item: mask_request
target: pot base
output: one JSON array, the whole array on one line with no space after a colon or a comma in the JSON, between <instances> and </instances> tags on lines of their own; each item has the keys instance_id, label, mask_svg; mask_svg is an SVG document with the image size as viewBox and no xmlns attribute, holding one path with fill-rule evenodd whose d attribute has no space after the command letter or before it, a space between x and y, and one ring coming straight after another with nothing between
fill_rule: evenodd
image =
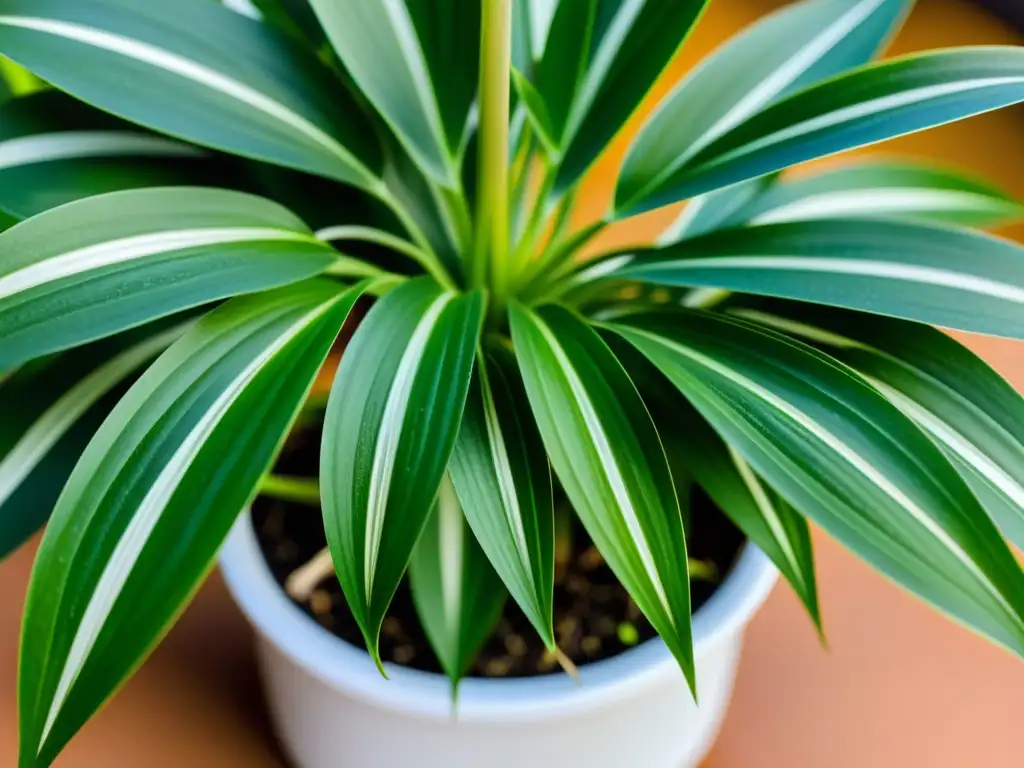
<instances>
[{"instance_id":1,"label":"pot base","mask_svg":"<svg viewBox=\"0 0 1024 768\"><path fill-rule=\"evenodd\" d=\"M355 648L316 624L281 591L260 552L249 514L241 516L221 555L221 568L230 590L259 633L259 654L268 700L280 739L298 768L481 768L562 768L579 765L591 768L674 768L697 765L711 747L730 699L745 627L778 578L769 560L757 548L747 545L733 570L692 620L700 706L695 704L676 663L661 640L652 640L619 656L584 667L579 686L565 676L501 680L469 679L461 686L457 710L453 715L449 683L443 676L388 665L389 681L382 678L366 652Z\"/></svg>"},{"instance_id":2,"label":"pot base","mask_svg":"<svg viewBox=\"0 0 1024 768\"><path fill-rule=\"evenodd\" d=\"M605 706L541 722L505 724L461 721L456 711L446 723L382 709L339 691L295 666L292 660L267 641L260 642L259 660L278 735L296 766L308 768L400 768L411 765L420 768L564 768L577 765L592 768L622 768L627 765L648 768L695 768L710 750L722 722L733 686L741 639L716 647L713 659L705 658L700 666L699 682L702 704L697 707L681 675L673 675L631 696L607 700Z\"/></svg>"}]
</instances>

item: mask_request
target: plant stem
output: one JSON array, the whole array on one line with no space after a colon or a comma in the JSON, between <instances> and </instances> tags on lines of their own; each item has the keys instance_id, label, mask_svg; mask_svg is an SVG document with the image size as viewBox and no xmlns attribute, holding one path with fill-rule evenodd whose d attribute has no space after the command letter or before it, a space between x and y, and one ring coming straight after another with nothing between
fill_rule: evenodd
<instances>
[{"instance_id":1,"label":"plant stem","mask_svg":"<svg viewBox=\"0 0 1024 768\"><path fill-rule=\"evenodd\" d=\"M283 501L306 505L319 507L321 503L320 493L318 484L315 480L304 478L281 476L268 474L263 479L259 488L259 494Z\"/></svg>"},{"instance_id":2,"label":"plant stem","mask_svg":"<svg viewBox=\"0 0 1024 768\"><path fill-rule=\"evenodd\" d=\"M512 31L512 0L482 0L482 16L480 87L479 169L477 197L477 227L471 278L472 284L481 288L489 280L497 303L501 301L507 286L509 269L508 259L509 241L509 125Z\"/></svg>"},{"instance_id":3,"label":"plant stem","mask_svg":"<svg viewBox=\"0 0 1024 768\"><path fill-rule=\"evenodd\" d=\"M341 225L321 229L315 233L317 238L324 241L358 241L372 243L386 247L408 256L424 266L430 261L430 256L418 246L402 238L396 236L388 232L370 227L351 225ZM383 271L377 268L373 274L378 274Z\"/></svg>"},{"instance_id":4,"label":"plant stem","mask_svg":"<svg viewBox=\"0 0 1024 768\"><path fill-rule=\"evenodd\" d=\"M455 283L420 227L398 199L394 195L386 185L373 191L376 197L387 206L394 213L426 258L421 264L427 271L443 287L450 290L455 290Z\"/></svg>"}]
</instances>

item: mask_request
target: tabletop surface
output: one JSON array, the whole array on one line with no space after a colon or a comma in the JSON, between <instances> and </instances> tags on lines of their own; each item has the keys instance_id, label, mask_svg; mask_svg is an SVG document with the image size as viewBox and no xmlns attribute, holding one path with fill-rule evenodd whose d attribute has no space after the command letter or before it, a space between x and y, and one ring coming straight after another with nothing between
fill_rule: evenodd
<instances>
[{"instance_id":1,"label":"tabletop surface","mask_svg":"<svg viewBox=\"0 0 1024 768\"><path fill-rule=\"evenodd\" d=\"M704 768L917 768L1018 768L1024 765L1024 664L940 617L871 571L822 535L816 535L820 590L829 649L823 648L792 592L780 585L751 626L732 705L719 742ZM262 705L251 649L251 633L227 595L221 579L215 574L162 646L136 676L71 744L56 764L60 768L283 768ZM886 149L973 167L1024 200L1024 110L1017 108L893 143ZM17 745L15 690L18 626L34 543L0 566L0 766L15 766ZM1020 37L969 7L967 0L921 0L909 24L894 46L895 51L980 43L1021 43ZM777 3L772 0L717 0L663 85L667 86L716 42ZM969 339L969 343L1020 388L1024 390L1024 345L993 339ZM621 146L597 169L585 210L601 213ZM610 235L605 245L619 238L635 240L639 227L654 231L670 214L658 213ZM1006 233L1022 239L1024 228Z\"/></svg>"}]
</instances>

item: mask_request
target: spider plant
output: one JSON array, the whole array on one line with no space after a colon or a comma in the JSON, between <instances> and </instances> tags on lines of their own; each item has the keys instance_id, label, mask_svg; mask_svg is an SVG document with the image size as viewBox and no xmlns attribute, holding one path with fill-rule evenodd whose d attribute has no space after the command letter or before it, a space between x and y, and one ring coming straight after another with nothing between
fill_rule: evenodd
<instances>
[{"instance_id":1,"label":"spider plant","mask_svg":"<svg viewBox=\"0 0 1024 768\"><path fill-rule=\"evenodd\" d=\"M1004 193L954 172L903 162L875 162L791 177L787 167L1024 101L1024 48L984 47L931 51L871 64L911 8L908 0L807 0L778 11L719 48L663 99L632 140L604 218L582 222L575 201L586 173L642 103L704 10L705 0L262 0L251 19L210 0L0 0L0 53L52 87L0 104L0 207L11 220L0 236L0 546L14 549L49 517L29 586L19 663L20 767L47 765L165 634L205 577L225 536L265 479L342 327L370 304L344 351L326 410L320 472L323 518L335 570L373 657L388 602L409 569L424 625L445 669L456 682L489 632L507 590L552 650L553 474L609 564L694 682L683 486L695 481L775 564L819 621L808 518L877 569L948 616L1024 656L1024 573L1005 539L1024 545L1024 402L993 370L934 325L1024 339L1024 250L978 230L1022 213ZM600 234L629 217L686 201L690 201L659 242L602 254Z\"/></svg>"}]
</instances>

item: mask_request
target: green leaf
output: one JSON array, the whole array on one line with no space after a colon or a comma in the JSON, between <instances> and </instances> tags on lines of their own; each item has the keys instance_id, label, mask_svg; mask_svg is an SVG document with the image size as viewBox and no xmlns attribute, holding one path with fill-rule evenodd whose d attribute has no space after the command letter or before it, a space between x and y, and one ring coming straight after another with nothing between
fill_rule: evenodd
<instances>
[{"instance_id":1,"label":"green leaf","mask_svg":"<svg viewBox=\"0 0 1024 768\"><path fill-rule=\"evenodd\" d=\"M0 54L0 103L11 97L23 96L31 94L44 88L45 84L32 74Z\"/></svg>"},{"instance_id":2,"label":"green leaf","mask_svg":"<svg viewBox=\"0 0 1024 768\"><path fill-rule=\"evenodd\" d=\"M707 4L707 0L597 0L597 9L594 30L589 39L589 50L585 74L580 83L568 118L564 159L556 179L556 192L564 192L574 184L598 157L648 93L680 47ZM555 30L553 24L547 52L555 47ZM581 32L578 20L568 34L580 36Z\"/></svg>"},{"instance_id":3,"label":"green leaf","mask_svg":"<svg viewBox=\"0 0 1024 768\"><path fill-rule=\"evenodd\" d=\"M588 325L564 308L549 306L536 313L516 304L511 307L512 335L530 402L553 466L575 510L612 569L671 650L691 685L695 689L686 548L681 512L666 456L656 429L632 381L608 347Z\"/></svg>"},{"instance_id":4,"label":"green leaf","mask_svg":"<svg viewBox=\"0 0 1024 768\"><path fill-rule=\"evenodd\" d=\"M482 3L475 0L405 0L416 31L434 88L438 108L450 152L455 156L464 144L470 109L477 96L479 76Z\"/></svg>"},{"instance_id":5,"label":"green leaf","mask_svg":"<svg viewBox=\"0 0 1024 768\"><path fill-rule=\"evenodd\" d=\"M308 45L320 49L328 46L327 39L308 0L251 0L262 16L265 22L291 34Z\"/></svg>"},{"instance_id":6,"label":"green leaf","mask_svg":"<svg viewBox=\"0 0 1024 768\"><path fill-rule=\"evenodd\" d=\"M329 68L311 54L267 26L206 0L177 0L173 3L140 3L135 0L105 0L89 3L72 0L0 0L0 51L63 90L119 116L170 135L227 152L319 174L371 190L379 190L383 155L369 122Z\"/></svg>"},{"instance_id":7,"label":"green leaf","mask_svg":"<svg viewBox=\"0 0 1024 768\"><path fill-rule=\"evenodd\" d=\"M826 220L767 225L723 231L663 248L615 258L590 268L614 277L626 277L666 285L710 287L828 304L986 334L1024 339L1024 249L1014 242L971 231L900 221Z\"/></svg>"},{"instance_id":8,"label":"green leaf","mask_svg":"<svg viewBox=\"0 0 1024 768\"><path fill-rule=\"evenodd\" d=\"M989 227L1024 217L1024 206L1005 192L963 173L916 163L875 161L859 163L821 172L779 184L745 206L737 215L738 220L755 225L786 222L841 218L897 218L944 222L979 227Z\"/></svg>"},{"instance_id":9,"label":"green leaf","mask_svg":"<svg viewBox=\"0 0 1024 768\"><path fill-rule=\"evenodd\" d=\"M365 317L344 354L327 409L321 460L321 483L326 536L343 591L374 659L380 664L378 641L381 624L431 509L454 445L466 399L484 312L484 297L479 291L461 296L443 290L428 278L418 278L390 291Z\"/></svg>"},{"instance_id":10,"label":"green leaf","mask_svg":"<svg viewBox=\"0 0 1024 768\"><path fill-rule=\"evenodd\" d=\"M1024 657L1024 573L992 522L942 453L913 422L846 366L806 345L741 320L709 312L682 312L635 316L613 328L643 352L682 392L735 451L783 497L875 568L949 615Z\"/></svg>"},{"instance_id":11,"label":"green leaf","mask_svg":"<svg viewBox=\"0 0 1024 768\"><path fill-rule=\"evenodd\" d=\"M857 69L809 88L731 124L729 130L697 142L679 130L677 122L668 120L668 111L660 111L636 141L626 161L616 192L615 216L632 215L807 161L941 125L1024 101L1024 51L1020 47L994 46L945 50L912 55ZM684 101L688 114L702 113L692 100Z\"/></svg>"},{"instance_id":12,"label":"green leaf","mask_svg":"<svg viewBox=\"0 0 1024 768\"><path fill-rule=\"evenodd\" d=\"M449 469L469 524L486 555L545 644L553 650L555 646L553 623L554 523L552 479L547 457L513 356L494 346L480 353L461 426Z\"/></svg>"},{"instance_id":13,"label":"green leaf","mask_svg":"<svg viewBox=\"0 0 1024 768\"><path fill-rule=\"evenodd\" d=\"M253 498L258 483L273 461L361 287L342 292L331 282L311 281L298 286L230 301L210 314L165 353L133 387L94 436L62 494L37 556L24 617L19 675L20 767L49 765L64 744L134 670L172 624L212 566L217 550L238 514Z\"/></svg>"},{"instance_id":14,"label":"green leaf","mask_svg":"<svg viewBox=\"0 0 1024 768\"><path fill-rule=\"evenodd\" d=\"M625 209L621 202L656 193L660 204L682 200L693 195L674 197L661 181L714 141L767 106L808 85L868 62L880 51L912 6L912 0L858 0L849 3L830 0L808 0L781 8L722 45L677 86L643 128L632 145L616 190L616 208Z\"/></svg>"},{"instance_id":15,"label":"green leaf","mask_svg":"<svg viewBox=\"0 0 1024 768\"><path fill-rule=\"evenodd\" d=\"M0 105L13 95L13 90L6 77L6 73L4 70L9 66L13 66L9 61L0 56Z\"/></svg>"},{"instance_id":16,"label":"green leaf","mask_svg":"<svg viewBox=\"0 0 1024 768\"><path fill-rule=\"evenodd\" d=\"M468 527L451 480L446 475L440 487L437 500L409 563L409 580L417 614L440 664L455 688L471 666L479 651L492 634L501 616L506 598L506 590Z\"/></svg>"},{"instance_id":17,"label":"green leaf","mask_svg":"<svg viewBox=\"0 0 1024 768\"><path fill-rule=\"evenodd\" d=\"M651 412L671 460L675 459L681 469L672 468L678 491L680 475L692 478L751 541L769 556L800 598L819 631L822 630L811 538L807 521L759 477L742 457L724 441L673 385L639 352L615 333L606 332L606 340L637 385L645 404Z\"/></svg>"},{"instance_id":18,"label":"green leaf","mask_svg":"<svg viewBox=\"0 0 1024 768\"><path fill-rule=\"evenodd\" d=\"M122 192L79 201L45 213L0 234L0 325L4 330L4 342L0 352L0 370L10 369L28 360L109 335L176 312L227 297L296 282L324 271L336 260L337 252L314 238L302 222L278 205L257 197L221 190L182 187Z\"/></svg>"},{"instance_id":19,"label":"green leaf","mask_svg":"<svg viewBox=\"0 0 1024 768\"><path fill-rule=\"evenodd\" d=\"M535 64L543 58L552 22L560 0L519 0L513 4L513 66L520 71L532 76Z\"/></svg>"},{"instance_id":20,"label":"green leaf","mask_svg":"<svg viewBox=\"0 0 1024 768\"><path fill-rule=\"evenodd\" d=\"M586 73L599 0L559 0L550 27L547 47L537 67L535 83L538 99L525 101L526 108L531 112L542 103L544 110L533 115L533 121L546 125L546 132L559 153L567 142L567 130L573 105Z\"/></svg>"},{"instance_id":21,"label":"green leaf","mask_svg":"<svg viewBox=\"0 0 1024 768\"><path fill-rule=\"evenodd\" d=\"M535 134L549 157L557 160L560 152L549 112L543 97L522 73L517 70L513 70L512 79L516 92L526 108L526 113Z\"/></svg>"},{"instance_id":22,"label":"green leaf","mask_svg":"<svg viewBox=\"0 0 1024 768\"><path fill-rule=\"evenodd\" d=\"M748 209L757 203L764 194L776 184L778 178L776 174L770 174L705 194L690 201L677 218L661 236L658 241L659 245L669 245L718 230L730 228L746 222L744 215Z\"/></svg>"},{"instance_id":23,"label":"green leaf","mask_svg":"<svg viewBox=\"0 0 1024 768\"><path fill-rule=\"evenodd\" d=\"M14 407L8 408L0 425L0 557L6 556L30 537L46 522L74 465L99 426L122 396L137 373L184 332L185 325L165 322L153 327L149 326L74 350L28 364L0 382L0 399Z\"/></svg>"},{"instance_id":24,"label":"green leaf","mask_svg":"<svg viewBox=\"0 0 1024 768\"><path fill-rule=\"evenodd\" d=\"M907 322L790 302L747 300L730 303L729 312L810 342L854 368L923 429L944 449L1007 537L1024 550L1024 398L982 360L948 335L929 327Z\"/></svg>"},{"instance_id":25,"label":"green leaf","mask_svg":"<svg viewBox=\"0 0 1024 768\"><path fill-rule=\"evenodd\" d=\"M480 18L481 4L476 0L381 0L373 3L362 0L310 0L337 54L362 91L368 97L425 172L444 187L457 188L459 180L455 155L462 143L471 104L475 98L479 65Z\"/></svg>"},{"instance_id":26,"label":"green leaf","mask_svg":"<svg viewBox=\"0 0 1024 768\"><path fill-rule=\"evenodd\" d=\"M221 159L187 144L162 137L108 115L56 91L45 91L11 100L0 106L0 208L18 218L26 218L75 200L121 190L175 185L226 186L233 174Z\"/></svg>"},{"instance_id":27,"label":"green leaf","mask_svg":"<svg viewBox=\"0 0 1024 768\"><path fill-rule=\"evenodd\" d=\"M440 199L437 187L424 173L397 139L389 136L388 146L388 161L385 168L385 181L392 194L423 234L450 275L461 275L464 265L460 257L460 241L457 223L452 221Z\"/></svg>"}]
</instances>

